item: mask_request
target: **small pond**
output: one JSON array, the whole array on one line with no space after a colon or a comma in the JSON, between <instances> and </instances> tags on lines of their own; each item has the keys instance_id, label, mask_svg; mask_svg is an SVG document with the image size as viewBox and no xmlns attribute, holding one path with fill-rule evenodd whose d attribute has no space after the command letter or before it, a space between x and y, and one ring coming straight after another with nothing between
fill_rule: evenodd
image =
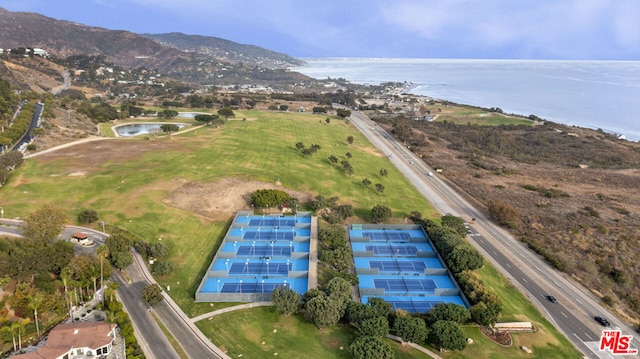
<instances>
[{"instance_id":1,"label":"small pond","mask_svg":"<svg viewBox=\"0 0 640 359\"><path fill-rule=\"evenodd\" d=\"M144 134L148 134L157 131L162 133L161 126L168 123L136 123L134 124L128 124L115 127L114 130L117 134L117 136L126 137L131 137L140 135ZM178 123L171 123L177 125L180 129L186 126L186 124Z\"/></svg>"}]
</instances>

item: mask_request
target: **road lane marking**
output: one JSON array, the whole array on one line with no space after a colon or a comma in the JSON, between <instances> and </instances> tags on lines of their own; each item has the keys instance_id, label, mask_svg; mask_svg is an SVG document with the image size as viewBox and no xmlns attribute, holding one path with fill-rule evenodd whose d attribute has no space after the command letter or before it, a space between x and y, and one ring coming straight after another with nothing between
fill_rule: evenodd
<instances>
[{"instance_id":1,"label":"road lane marking","mask_svg":"<svg viewBox=\"0 0 640 359\"><path fill-rule=\"evenodd\" d=\"M566 318L568 319L568 317L564 312L560 311L560 315L561 314Z\"/></svg>"},{"instance_id":2,"label":"road lane marking","mask_svg":"<svg viewBox=\"0 0 640 359\"><path fill-rule=\"evenodd\" d=\"M505 263L506 266L510 268L511 268L511 265L509 263Z\"/></svg>"},{"instance_id":3,"label":"road lane marking","mask_svg":"<svg viewBox=\"0 0 640 359\"><path fill-rule=\"evenodd\" d=\"M528 283L528 282L523 276L522 280L526 283Z\"/></svg>"}]
</instances>

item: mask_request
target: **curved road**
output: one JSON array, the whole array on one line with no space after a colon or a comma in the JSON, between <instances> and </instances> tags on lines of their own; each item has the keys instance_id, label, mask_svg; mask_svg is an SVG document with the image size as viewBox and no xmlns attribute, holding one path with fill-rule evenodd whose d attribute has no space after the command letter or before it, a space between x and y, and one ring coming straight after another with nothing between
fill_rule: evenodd
<instances>
[{"instance_id":1,"label":"curved road","mask_svg":"<svg viewBox=\"0 0 640 359\"><path fill-rule=\"evenodd\" d=\"M125 269L126 276L117 272L113 277L120 285L117 292L118 297L129 315L135 329L136 337L146 356L151 359L179 359L180 357L165 336L152 314L156 315L182 348L188 357L192 359L209 358L230 358L212 344L168 295L163 291L164 300L150 311L141 299L141 292L149 283L156 283L144 264L141 256L133 251L134 263ZM87 228L67 225L59 237L62 240L68 240L74 233L81 232L88 234L95 244L89 247L74 244L74 251L79 252L93 252L97 246L102 245L109 234ZM0 234L21 237L21 231L22 221L7 219L2 218L0 222Z\"/></svg>"},{"instance_id":2,"label":"curved road","mask_svg":"<svg viewBox=\"0 0 640 359\"><path fill-rule=\"evenodd\" d=\"M362 113L352 110L351 121L379 150L385 153L391 162L437 210L444 214L448 213L463 218L476 218L476 223L468 225L470 232L470 243L476 248L506 277L524 293L541 312L588 358L614 358L611 354L598 350L603 327L595 322L594 315L607 317L612 324L611 329L620 329L625 336L634 333L633 329L622 322L604 309L593 295L551 267L540 257L502 228L494 224L435 174L431 176L427 175L431 169L417 156L399 143ZM558 299L558 303L551 303L546 299L546 295L553 295ZM633 347L638 348L638 341L635 337L632 343Z\"/></svg>"}]
</instances>

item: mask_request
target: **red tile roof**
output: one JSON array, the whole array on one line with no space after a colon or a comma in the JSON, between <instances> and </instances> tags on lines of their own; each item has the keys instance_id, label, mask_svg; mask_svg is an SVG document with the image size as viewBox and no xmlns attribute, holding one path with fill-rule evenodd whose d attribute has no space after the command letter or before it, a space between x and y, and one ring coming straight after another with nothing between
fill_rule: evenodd
<instances>
[{"instance_id":1,"label":"red tile roof","mask_svg":"<svg viewBox=\"0 0 640 359\"><path fill-rule=\"evenodd\" d=\"M17 359L54 359L71 350L77 348L89 348L95 350L107 345L113 341L113 337L109 335L117 325L104 322L75 322L59 324L50 331L47 341L44 346L34 352L13 356Z\"/></svg>"}]
</instances>

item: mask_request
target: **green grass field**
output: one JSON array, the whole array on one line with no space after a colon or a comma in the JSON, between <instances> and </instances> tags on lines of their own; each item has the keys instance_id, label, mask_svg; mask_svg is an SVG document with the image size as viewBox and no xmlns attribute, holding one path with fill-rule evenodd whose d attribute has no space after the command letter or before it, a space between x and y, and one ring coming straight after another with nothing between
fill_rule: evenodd
<instances>
[{"instance_id":1,"label":"green grass field","mask_svg":"<svg viewBox=\"0 0 640 359\"><path fill-rule=\"evenodd\" d=\"M258 307L252 309L242 310L224 314L200 321L195 323L209 339L231 357L261 358L275 356L289 358L325 358L330 359L351 358L347 348L357 335L355 329L348 325L339 325L319 330L311 323L299 315L288 317L283 317L278 314L270 307ZM403 346L391 340L387 340L394 350L396 359L425 358L425 354L408 346Z\"/></svg>"},{"instance_id":2,"label":"green grass field","mask_svg":"<svg viewBox=\"0 0 640 359\"><path fill-rule=\"evenodd\" d=\"M214 222L187 210L169 206L165 200L176 189L187 183L213 183L224 177L246 178L273 183L279 180L283 187L313 195L338 196L341 204L352 204L359 221L367 221L370 209L379 203L391 208L396 221L400 222L413 211L421 212L425 217L434 218L438 215L423 198L390 163L387 158L368 143L364 136L343 120L333 117L328 125L323 119L327 117L308 114L247 111L236 113L236 120L229 121L221 128L207 127L168 138L112 139L103 149L94 143L83 154L72 152L74 148L62 150L73 155L53 160L47 156L30 159L14 173L0 192L0 199L7 218L23 218L45 204L54 204L65 210L72 225L80 209L94 209L108 225L125 228L151 243L160 241L169 248L174 271L170 275L157 279L187 314L194 316L231 305L227 303L193 303L194 294L228 227L231 216L227 222ZM576 358L570 344L546 323L529 303L514 290L499 281L500 277L486 269L483 278L498 290L505 303L505 317L536 322L545 331L530 335L531 340L521 340L549 357ZM330 353L338 343L346 343L352 334L329 334L340 329L326 329L320 333L312 327L305 332L303 341L293 332L290 347L294 348L298 342L313 341L314 350ZM141 148L154 148L127 154L126 162L112 157L99 161L93 157L115 147L132 141ZM241 334L230 330L227 337L215 330L214 343L222 343L231 351L259 351L266 347L252 342L236 348L232 338ZM247 340L258 340L280 323L283 327L295 325L265 314L264 323L248 318L248 326L263 326L262 332ZM452 357L472 357L481 352L492 358L497 346L479 341L475 346ZM344 160L347 151L355 173L349 177L327 159L331 154ZM303 157L294 145L298 142L321 145L321 150L312 156ZM368 188L361 184L366 176L373 184L382 183L385 187L384 193L376 193L372 185ZM285 353L285 349L264 337L269 349ZM297 346L301 352L287 357L308 353L312 344ZM232 322L239 324L242 313L234 313ZM379 177L380 168L388 169L389 177ZM352 146L346 143L347 136L355 137ZM343 351L327 356L341 358Z\"/></svg>"}]
</instances>

